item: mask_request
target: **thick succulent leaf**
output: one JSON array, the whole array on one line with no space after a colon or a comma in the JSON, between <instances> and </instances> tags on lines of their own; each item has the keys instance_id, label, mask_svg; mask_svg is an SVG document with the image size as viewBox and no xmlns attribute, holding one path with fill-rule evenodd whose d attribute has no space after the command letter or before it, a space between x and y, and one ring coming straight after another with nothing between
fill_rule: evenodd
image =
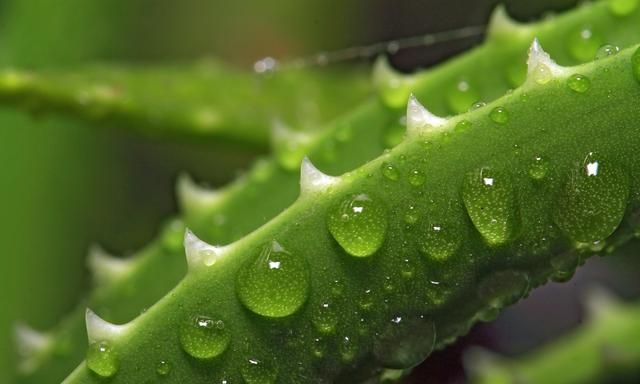
<instances>
[{"instance_id":1,"label":"thick succulent leaf","mask_svg":"<svg viewBox=\"0 0 640 384\"><path fill-rule=\"evenodd\" d=\"M277 155L278 161L263 161L248 175L215 195L189 187L182 194L187 220L198 235L215 244L226 243L237 239L265 222L295 200L297 192L297 175L288 170L292 164L298 164L304 151L292 151L286 149ZM372 101L333 123L325 133L314 137L307 143L312 159L323 169L335 174L347 171L380 153L383 147L392 145L401 135L403 127L398 122L399 115ZM149 263L161 264L170 258L172 267L154 269L145 267L147 262L137 262L139 267L120 277L123 286L134 286L136 280L156 282L150 289L140 290L133 288L127 291L108 285L97 290L103 293L92 295L89 305L109 321L122 322L129 320L142 309L150 305L180 279L186 268L175 246L175 239L182 236L178 228L177 232L169 229L157 243L174 244L163 251L161 244L150 246L138 260L151 259ZM77 358L86 335L81 324L82 309L73 314L74 320L62 325L54 335L66 335L60 340L71 346L64 353L54 354L48 352L43 353L40 368L22 378L26 382L55 381L52 369L59 371ZM457 64L455 69L448 69L448 63L429 72L435 78L446 76L457 78L474 69L478 64L477 60L467 60L465 66ZM617 21L628 29L618 28L615 34L607 35L608 42L626 41L628 34L635 34L633 27L637 13ZM553 27L568 22L575 23L575 12L554 20L529 27L551 35ZM485 57L495 54L493 47L503 42L490 39L483 47L471 54L477 58L478 52L486 51ZM588 17L608 17L608 10L597 3L598 14L587 13ZM563 42L552 41L551 49L554 53L566 49ZM496 71L501 68L495 66L487 59L479 61L487 70ZM429 82L422 81L416 91L429 87ZM407 220L411 221L417 215L407 212ZM580 14L583 23L587 23L589 19ZM420 179L419 175L413 175L414 180ZM521 51L527 51L523 44Z\"/></svg>"},{"instance_id":2,"label":"thick succulent leaf","mask_svg":"<svg viewBox=\"0 0 640 384\"><path fill-rule=\"evenodd\" d=\"M635 106L640 98L640 50L637 46L586 65L568 68L557 67L534 41L530 57L530 74L524 86L489 104L446 121L434 120L411 99L408 110L409 135L400 145L365 165L334 179L304 165L300 196L291 207L252 233L227 246L215 249L192 238L188 232L185 243L190 272L171 292L133 321L118 327L87 317L91 343L86 361L67 378L66 383L101 382L97 375L110 377L111 383L144 382L159 376L166 382L206 383L225 380L266 383L353 381L376 374L381 367L404 369L419 363L435 348L445 346L479 320L491 320L501 308L516 301L549 279L565 279L585 256L636 229L636 213L640 200L638 110Z\"/></svg>"},{"instance_id":3,"label":"thick succulent leaf","mask_svg":"<svg viewBox=\"0 0 640 384\"><path fill-rule=\"evenodd\" d=\"M273 121L280 120L300 131L312 131L323 123L354 106L369 94L370 87L363 69L353 68L279 71L267 74L245 72L228 67L213 60L193 65L179 65L156 67L95 66L67 71L58 70L42 71L7 69L0 71L0 103L7 105L17 105L33 113L58 112L81 119L115 124L156 136L163 135L194 137L212 137L247 143L259 147L266 147L269 143L269 132Z\"/></svg>"},{"instance_id":4,"label":"thick succulent leaf","mask_svg":"<svg viewBox=\"0 0 640 384\"><path fill-rule=\"evenodd\" d=\"M600 288L593 292L587 302L589 312L587 322L574 331L523 356L512 358L502 357L480 349L470 351L468 357L468 368L476 383L507 384L511 383L534 382L557 384L620 382L636 382L640 376L640 343L640 307L635 303L622 303L608 296L610 294Z\"/></svg>"}]
</instances>

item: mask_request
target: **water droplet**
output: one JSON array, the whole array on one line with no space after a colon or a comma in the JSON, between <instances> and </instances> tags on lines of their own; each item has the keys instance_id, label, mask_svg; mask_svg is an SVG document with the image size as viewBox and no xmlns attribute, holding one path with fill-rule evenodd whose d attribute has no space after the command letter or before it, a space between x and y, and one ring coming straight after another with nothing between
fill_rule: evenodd
<instances>
[{"instance_id":1,"label":"water droplet","mask_svg":"<svg viewBox=\"0 0 640 384\"><path fill-rule=\"evenodd\" d=\"M402 369L410 368L422 362L430 355L434 348L436 337L436 331L434 323L421 316L412 316L398 315L391 319L374 343L373 350L373 354L380 363L387 368Z\"/></svg>"},{"instance_id":2,"label":"water droplet","mask_svg":"<svg viewBox=\"0 0 640 384\"><path fill-rule=\"evenodd\" d=\"M584 26L572 32L568 35L567 44L570 55L576 60L580 62L587 62L592 60L595 56L599 48L603 43L601 36L589 26Z\"/></svg>"},{"instance_id":3,"label":"water droplet","mask_svg":"<svg viewBox=\"0 0 640 384\"><path fill-rule=\"evenodd\" d=\"M270 244L265 246L258 257L244 265L239 274L236 285L238 297L245 307L257 314L267 317L277 318L292 315L307 301L310 281L308 265L305 259L297 254L293 254L284 249L278 242L274 241Z\"/></svg>"},{"instance_id":4,"label":"water droplet","mask_svg":"<svg viewBox=\"0 0 640 384\"><path fill-rule=\"evenodd\" d=\"M546 176L548 172L548 162L543 157L539 156L535 156L532 161L528 171L529 176L533 179L538 181L543 180Z\"/></svg>"},{"instance_id":5,"label":"water droplet","mask_svg":"<svg viewBox=\"0 0 640 384\"><path fill-rule=\"evenodd\" d=\"M570 76L567 80L567 86L573 91L579 93L583 93L589 90L591 86L591 82L588 77L580 74L575 74Z\"/></svg>"},{"instance_id":6,"label":"water droplet","mask_svg":"<svg viewBox=\"0 0 640 384\"><path fill-rule=\"evenodd\" d=\"M278 372L275 366L270 361L253 358L249 358L241 368L241 375L246 384L272 384L276 382L278 376Z\"/></svg>"},{"instance_id":7,"label":"water droplet","mask_svg":"<svg viewBox=\"0 0 640 384\"><path fill-rule=\"evenodd\" d=\"M423 172L419 170L415 169L409 173L409 178L408 176L409 182L410 184L417 187L421 186L425 183L426 179L426 178Z\"/></svg>"},{"instance_id":8,"label":"water droplet","mask_svg":"<svg viewBox=\"0 0 640 384\"><path fill-rule=\"evenodd\" d=\"M393 164L386 162L384 162L381 167L381 171L384 176L388 179L393 181L397 181L398 180L400 175L398 170Z\"/></svg>"},{"instance_id":9,"label":"water droplet","mask_svg":"<svg viewBox=\"0 0 640 384\"><path fill-rule=\"evenodd\" d=\"M365 289L359 300L358 304L361 309L365 311L371 310L374 304L374 294L373 290L369 289Z\"/></svg>"},{"instance_id":10,"label":"water droplet","mask_svg":"<svg viewBox=\"0 0 640 384\"><path fill-rule=\"evenodd\" d=\"M385 276L383 280L383 288L387 293L391 293L395 291L396 287L394 283L393 278L390 276Z\"/></svg>"},{"instance_id":11,"label":"water droplet","mask_svg":"<svg viewBox=\"0 0 640 384\"><path fill-rule=\"evenodd\" d=\"M567 251L556 256L551 259L550 263L553 269L551 277L553 281L558 282L565 282L571 279L575 272L580 262L580 258L578 253L574 251Z\"/></svg>"},{"instance_id":12,"label":"water droplet","mask_svg":"<svg viewBox=\"0 0 640 384\"><path fill-rule=\"evenodd\" d=\"M356 357L358 352L358 348L352 337L348 336L345 336L340 339L339 344L339 350L340 356L343 362L348 363L353 362Z\"/></svg>"},{"instance_id":13,"label":"water droplet","mask_svg":"<svg viewBox=\"0 0 640 384\"><path fill-rule=\"evenodd\" d=\"M332 282L331 283L330 291L332 296L335 297L340 297L344 294L345 286L344 282L339 279L337 279Z\"/></svg>"},{"instance_id":14,"label":"water droplet","mask_svg":"<svg viewBox=\"0 0 640 384\"><path fill-rule=\"evenodd\" d=\"M609 9L614 15L619 16L626 16L630 14L636 10L640 1L638 0L608 0Z\"/></svg>"},{"instance_id":15,"label":"water droplet","mask_svg":"<svg viewBox=\"0 0 640 384\"><path fill-rule=\"evenodd\" d=\"M409 205L406 212L404 217L404 221L408 224L411 225L416 223L419 217L418 216L418 212L416 211L416 207L413 205Z\"/></svg>"},{"instance_id":16,"label":"water droplet","mask_svg":"<svg viewBox=\"0 0 640 384\"><path fill-rule=\"evenodd\" d=\"M323 358L326 354L327 348L325 341L321 338L315 338L313 341L311 348L311 351L314 358L319 359Z\"/></svg>"},{"instance_id":17,"label":"water droplet","mask_svg":"<svg viewBox=\"0 0 640 384\"><path fill-rule=\"evenodd\" d=\"M459 114L467 111L474 102L478 100L479 94L467 81L463 80L457 83L449 92L447 96L448 105L452 113Z\"/></svg>"},{"instance_id":18,"label":"water droplet","mask_svg":"<svg viewBox=\"0 0 640 384\"><path fill-rule=\"evenodd\" d=\"M485 106L486 106L486 102L480 101L476 101L478 102L473 103L469 109L469 111L473 111L481 108Z\"/></svg>"},{"instance_id":19,"label":"water droplet","mask_svg":"<svg viewBox=\"0 0 640 384\"><path fill-rule=\"evenodd\" d=\"M638 48L634 53L632 56L631 60L632 64L632 71L636 80L640 83L640 48Z\"/></svg>"},{"instance_id":20,"label":"water droplet","mask_svg":"<svg viewBox=\"0 0 640 384\"><path fill-rule=\"evenodd\" d=\"M470 121L466 120L462 120L456 124L455 129L455 130L460 131L464 131L472 127L473 124Z\"/></svg>"},{"instance_id":21,"label":"water droplet","mask_svg":"<svg viewBox=\"0 0 640 384\"><path fill-rule=\"evenodd\" d=\"M510 178L505 174L486 168L481 168L480 170L470 173L466 176L463 186L463 200L468 214L475 227L488 244L496 246L504 244L512 239L519 225L519 217L515 197Z\"/></svg>"},{"instance_id":22,"label":"water droplet","mask_svg":"<svg viewBox=\"0 0 640 384\"><path fill-rule=\"evenodd\" d=\"M105 341L97 342L90 344L87 352L86 361L87 367L98 376L106 378L114 376L117 372L119 368L119 363L117 357L110 344Z\"/></svg>"},{"instance_id":23,"label":"water droplet","mask_svg":"<svg viewBox=\"0 0 640 384\"><path fill-rule=\"evenodd\" d=\"M447 223L430 223L424 227L423 231L418 237L419 250L430 257L438 261L444 261L451 257L459 248L463 237L459 231L455 230L453 226Z\"/></svg>"},{"instance_id":24,"label":"water droplet","mask_svg":"<svg viewBox=\"0 0 640 384\"><path fill-rule=\"evenodd\" d=\"M554 216L555 221L562 231L575 241L590 243L607 238L618 226L623 218L629 193L629 186L627 177L624 172L613 164L603 160L596 153L590 152L585 158L579 168L572 172L560 194Z\"/></svg>"},{"instance_id":25,"label":"water droplet","mask_svg":"<svg viewBox=\"0 0 640 384\"><path fill-rule=\"evenodd\" d=\"M509 115L507 110L503 107L500 106L495 108L491 111L489 116L492 121L498 124L502 125L507 123L509 119Z\"/></svg>"},{"instance_id":26,"label":"water droplet","mask_svg":"<svg viewBox=\"0 0 640 384\"><path fill-rule=\"evenodd\" d=\"M605 44L599 48L596 54L595 59L598 59L597 60L606 58L610 56L616 55L621 50L618 46L610 44Z\"/></svg>"},{"instance_id":27,"label":"water droplet","mask_svg":"<svg viewBox=\"0 0 640 384\"><path fill-rule=\"evenodd\" d=\"M415 272L416 268L413 261L412 260L407 258L402 261L401 266L401 275L404 279L408 280L412 279L415 275Z\"/></svg>"},{"instance_id":28,"label":"water droplet","mask_svg":"<svg viewBox=\"0 0 640 384\"><path fill-rule=\"evenodd\" d=\"M538 64L534 69L531 75L535 82L541 85L546 84L553 79L553 74L550 68L546 65L542 64Z\"/></svg>"},{"instance_id":29,"label":"water droplet","mask_svg":"<svg viewBox=\"0 0 640 384\"><path fill-rule=\"evenodd\" d=\"M521 299L530 290L529 278L525 273L513 270L506 270L493 273L484 278L481 282L478 288L478 296L490 307L499 309L512 304Z\"/></svg>"},{"instance_id":30,"label":"water droplet","mask_svg":"<svg viewBox=\"0 0 640 384\"><path fill-rule=\"evenodd\" d=\"M231 337L226 325L222 320L205 316L196 316L189 319L183 325L180 330L180 341L183 348L190 356L199 359L212 359L222 354L228 347Z\"/></svg>"},{"instance_id":31,"label":"water droplet","mask_svg":"<svg viewBox=\"0 0 640 384\"><path fill-rule=\"evenodd\" d=\"M164 360L160 360L162 361L159 361L156 367L156 373L161 376L167 376L171 371L172 367L170 363Z\"/></svg>"},{"instance_id":32,"label":"water droplet","mask_svg":"<svg viewBox=\"0 0 640 384\"><path fill-rule=\"evenodd\" d=\"M365 194L358 194L349 196L331 209L328 216L327 223L328 228L334 238L346 252L353 256L360 257L366 257L371 255L377 251L381 246L385 238L387 227L386 210L380 202L371 198Z\"/></svg>"},{"instance_id":33,"label":"water droplet","mask_svg":"<svg viewBox=\"0 0 640 384\"><path fill-rule=\"evenodd\" d=\"M338 323L338 316L334 304L328 301L325 301L315 308L312 315L312 322L315 328L319 333L324 334L331 334L335 332L336 327Z\"/></svg>"}]
</instances>

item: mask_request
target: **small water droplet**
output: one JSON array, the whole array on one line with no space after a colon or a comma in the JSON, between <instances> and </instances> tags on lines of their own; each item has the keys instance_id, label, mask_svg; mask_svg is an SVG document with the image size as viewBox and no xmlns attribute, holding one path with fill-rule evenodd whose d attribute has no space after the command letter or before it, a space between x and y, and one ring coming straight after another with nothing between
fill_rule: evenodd
<instances>
[{"instance_id":1,"label":"small water droplet","mask_svg":"<svg viewBox=\"0 0 640 384\"><path fill-rule=\"evenodd\" d=\"M371 310L374 304L374 293L372 289L365 289L362 294L358 302L359 308L365 311Z\"/></svg>"},{"instance_id":2,"label":"small water droplet","mask_svg":"<svg viewBox=\"0 0 640 384\"><path fill-rule=\"evenodd\" d=\"M418 213L415 206L413 205L409 205L406 212L405 211L404 222L410 225L415 224L418 220Z\"/></svg>"},{"instance_id":3,"label":"small water droplet","mask_svg":"<svg viewBox=\"0 0 640 384\"><path fill-rule=\"evenodd\" d=\"M472 127L473 124L470 121L466 120L462 120L456 124L455 129L455 130L460 131L464 131Z\"/></svg>"},{"instance_id":4,"label":"small water droplet","mask_svg":"<svg viewBox=\"0 0 640 384\"><path fill-rule=\"evenodd\" d=\"M413 261L412 260L407 258L402 261L401 266L401 275L404 279L408 280L412 279L415 275L415 272L416 268Z\"/></svg>"},{"instance_id":5,"label":"small water droplet","mask_svg":"<svg viewBox=\"0 0 640 384\"><path fill-rule=\"evenodd\" d=\"M475 227L488 244L496 246L504 244L512 239L519 226L519 217L511 180L508 175L486 168L482 168L467 175L463 184L463 200L468 214Z\"/></svg>"},{"instance_id":6,"label":"small water droplet","mask_svg":"<svg viewBox=\"0 0 640 384\"><path fill-rule=\"evenodd\" d=\"M236 287L238 297L245 307L255 313L263 316L276 318L289 316L296 312L307 301L310 282L309 269L306 261L303 257L289 252L274 240L271 244L264 246L258 257L244 265L238 276Z\"/></svg>"},{"instance_id":7,"label":"small water droplet","mask_svg":"<svg viewBox=\"0 0 640 384\"><path fill-rule=\"evenodd\" d=\"M603 43L601 35L589 26L584 26L568 34L567 43L567 47L571 56L576 60L580 62L587 62L592 60L595 56L599 48Z\"/></svg>"},{"instance_id":8,"label":"small water droplet","mask_svg":"<svg viewBox=\"0 0 640 384\"><path fill-rule=\"evenodd\" d=\"M553 75L550 68L546 65L542 64L538 64L534 69L531 76L537 84L543 85L549 83L553 79Z\"/></svg>"},{"instance_id":9,"label":"small water droplet","mask_svg":"<svg viewBox=\"0 0 640 384\"><path fill-rule=\"evenodd\" d=\"M278 376L278 372L275 366L270 361L254 358L248 358L241 368L241 375L246 384L272 384L276 382Z\"/></svg>"},{"instance_id":10,"label":"small water droplet","mask_svg":"<svg viewBox=\"0 0 640 384\"><path fill-rule=\"evenodd\" d=\"M386 210L380 201L375 200L364 194L358 194L349 196L331 209L327 219L327 225L330 232L334 238L346 252L353 256L360 257L366 257L372 255L381 247L386 235L387 225Z\"/></svg>"},{"instance_id":11,"label":"small water droplet","mask_svg":"<svg viewBox=\"0 0 640 384\"><path fill-rule=\"evenodd\" d=\"M222 354L227 348L231 338L230 333L222 320L215 318L204 316L196 316L187 320L180 329L180 341L183 348L190 356L199 359L212 359Z\"/></svg>"},{"instance_id":12,"label":"small water droplet","mask_svg":"<svg viewBox=\"0 0 640 384\"><path fill-rule=\"evenodd\" d=\"M330 283L330 291L332 296L335 297L341 297L344 293L345 289L345 285L343 281L339 279L336 279Z\"/></svg>"},{"instance_id":13,"label":"small water droplet","mask_svg":"<svg viewBox=\"0 0 640 384\"><path fill-rule=\"evenodd\" d=\"M619 168L610 162L604 161L597 153L589 152L579 167L572 172L559 196L553 218L560 229L573 240L581 242L590 243L607 238L618 226L623 218L629 193L629 184L626 174Z\"/></svg>"},{"instance_id":14,"label":"small water droplet","mask_svg":"<svg viewBox=\"0 0 640 384\"><path fill-rule=\"evenodd\" d=\"M567 80L567 86L573 91L577 93L584 93L589 90L591 86L591 82L588 77L580 74L572 74Z\"/></svg>"},{"instance_id":15,"label":"small water droplet","mask_svg":"<svg viewBox=\"0 0 640 384\"><path fill-rule=\"evenodd\" d=\"M499 309L512 304L524 297L530 289L529 276L523 272L512 270L505 270L490 274L481 281L477 291L479 298L485 302L489 307Z\"/></svg>"},{"instance_id":16,"label":"small water droplet","mask_svg":"<svg viewBox=\"0 0 640 384\"><path fill-rule=\"evenodd\" d=\"M312 343L311 350L313 357L317 359L322 359L325 355L327 350L327 346L325 341L321 338L315 338Z\"/></svg>"},{"instance_id":17,"label":"small water droplet","mask_svg":"<svg viewBox=\"0 0 640 384\"><path fill-rule=\"evenodd\" d=\"M353 362L356 357L358 352L358 348L352 337L348 336L343 336L339 341L339 347L338 347L341 359L344 363L349 363Z\"/></svg>"},{"instance_id":18,"label":"small water droplet","mask_svg":"<svg viewBox=\"0 0 640 384\"><path fill-rule=\"evenodd\" d=\"M608 3L609 9L614 15L619 16L625 16L629 15L634 12L637 8L640 1L638 0L609 0Z\"/></svg>"},{"instance_id":19,"label":"small water droplet","mask_svg":"<svg viewBox=\"0 0 640 384\"><path fill-rule=\"evenodd\" d=\"M331 301L325 301L315 308L312 315L312 322L315 328L319 333L324 334L331 334L335 332L336 327L338 323L338 315L336 311L335 306Z\"/></svg>"},{"instance_id":20,"label":"small water droplet","mask_svg":"<svg viewBox=\"0 0 640 384\"><path fill-rule=\"evenodd\" d=\"M383 280L383 288L387 293L391 293L395 291L396 287L396 286L392 277L390 276L385 276Z\"/></svg>"},{"instance_id":21,"label":"small water droplet","mask_svg":"<svg viewBox=\"0 0 640 384\"><path fill-rule=\"evenodd\" d=\"M558 282L565 282L571 279L580 263L580 258L578 253L574 251L567 251L556 256L551 259L550 263L553 269L551 277L553 281Z\"/></svg>"},{"instance_id":22,"label":"small water droplet","mask_svg":"<svg viewBox=\"0 0 640 384\"><path fill-rule=\"evenodd\" d=\"M410 185L417 187L421 186L425 183L426 179L426 178L423 172L419 170L415 169L409 173L409 177L408 177Z\"/></svg>"},{"instance_id":23,"label":"small water droplet","mask_svg":"<svg viewBox=\"0 0 640 384\"><path fill-rule=\"evenodd\" d=\"M503 107L500 106L495 108L491 111L489 116L492 121L498 124L502 125L507 123L509 119L509 114L507 110Z\"/></svg>"},{"instance_id":24,"label":"small water droplet","mask_svg":"<svg viewBox=\"0 0 640 384\"><path fill-rule=\"evenodd\" d=\"M106 378L114 376L118 372L119 364L116 354L109 343L105 341L100 342L95 342L89 345L86 358L87 367L98 376Z\"/></svg>"},{"instance_id":25,"label":"small water droplet","mask_svg":"<svg viewBox=\"0 0 640 384\"><path fill-rule=\"evenodd\" d=\"M450 90L447 96L447 99L450 111L455 114L466 112L473 103L478 100L479 96L478 92L465 80L461 80Z\"/></svg>"},{"instance_id":26,"label":"small water droplet","mask_svg":"<svg viewBox=\"0 0 640 384\"><path fill-rule=\"evenodd\" d=\"M447 223L429 223L424 227L422 232L418 237L419 250L431 258L438 261L444 261L451 257L459 249L463 237L460 232L455 230L453 226Z\"/></svg>"},{"instance_id":27,"label":"small water droplet","mask_svg":"<svg viewBox=\"0 0 640 384\"><path fill-rule=\"evenodd\" d=\"M607 57L615 55L620 52L620 48L618 46L611 44L606 44L602 46L598 49L598 50L595 57L596 60L607 58Z\"/></svg>"},{"instance_id":28,"label":"small water droplet","mask_svg":"<svg viewBox=\"0 0 640 384\"><path fill-rule=\"evenodd\" d=\"M381 166L381 171L384 176L388 179L393 181L397 181L399 179L400 175L399 171L398 170L393 164L386 162L384 162Z\"/></svg>"},{"instance_id":29,"label":"small water droplet","mask_svg":"<svg viewBox=\"0 0 640 384\"><path fill-rule=\"evenodd\" d=\"M156 367L156 373L160 376L166 376L170 373L172 368L171 364L168 361L162 360L160 361L159 361Z\"/></svg>"},{"instance_id":30,"label":"small water droplet","mask_svg":"<svg viewBox=\"0 0 640 384\"><path fill-rule=\"evenodd\" d=\"M473 111L481 108L485 106L486 106L486 102L480 101L476 101L478 102L473 103L469 109L469 111Z\"/></svg>"},{"instance_id":31,"label":"small water droplet","mask_svg":"<svg viewBox=\"0 0 640 384\"><path fill-rule=\"evenodd\" d=\"M529 168L528 173L531 178L538 181L543 180L546 176L548 172L549 168L548 163L544 157L540 156L535 156L532 161Z\"/></svg>"},{"instance_id":32,"label":"small water droplet","mask_svg":"<svg viewBox=\"0 0 640 384\"><path fill-rule=\"evenodd\" d=\"M401 369L410 368L422 362L430 355L434 348L436 337L436 331L434 323L423 316L417 316L397 315L391 319L374 342L373 353L377 360L384 366L388 368Z\"/></svg>"}]
</instances>

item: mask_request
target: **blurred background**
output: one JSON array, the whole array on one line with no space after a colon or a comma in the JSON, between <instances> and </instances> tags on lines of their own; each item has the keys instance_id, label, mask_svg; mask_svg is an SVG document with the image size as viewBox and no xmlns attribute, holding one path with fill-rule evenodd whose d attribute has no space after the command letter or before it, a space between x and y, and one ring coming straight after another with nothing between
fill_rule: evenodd
<instances>
[{"instance_id":1,"label":"blurred background","mask_svg":"<svg viewBox=\"0 0 640 384\"><path fill-rule=\"evenodd\" d=\"M0 244L4 245L0 263L0 382L10 383L15 367L11 330L15 320L23 321L38 329L48 329L75 305L86 291L89 283L84 261L89 244L98 243L112 253L127 254L143 246L153 237L162 220L175 213L174 183L177 173L184 170L214 186L224 184L249 165L255 154L235 149L210 148L207 144L171 141L138 136L123 129L100 129L59 117L31 115L8 108L0 108L0 163L2 167ZM134 62L141 64L188 62L205 57L215 57L249 71L257 59L266 56L292 59L320 52L485 23L497 0L367 0L281 1L131 0L90 1L82 0L3 0L0 4L0 63L3 67L36 68L71 68L77 64ZM481 344L509 354L525 351L566 331L584 319L579 298L584 287L597 280L605 283L625 297L638 296L640 264L636 257L622 256L592 260L568 285L551 284L500 316L494 324L478 326L455 347L436 354L409 379L409 383L464 383L460 354L469 344ZM394 65L405 72L435 64L482 41L480 37L401 51L389 58ZM510 13L520 20L536 19L549 12L574 6L574 0L513 1L506 1ZM633 256L633 245L624 252Z\"/></svg>"}]
</instances>

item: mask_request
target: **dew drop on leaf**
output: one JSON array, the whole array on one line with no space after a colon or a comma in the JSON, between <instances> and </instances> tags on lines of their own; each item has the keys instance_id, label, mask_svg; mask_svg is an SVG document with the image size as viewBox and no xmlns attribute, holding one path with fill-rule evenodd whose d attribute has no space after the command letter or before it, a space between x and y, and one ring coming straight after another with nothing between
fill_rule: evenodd
<instances>
[{"instance_id":1,"label":"dew drop on leaf","mask_svg":"<svg viewBox=\"0 0 640 384\"><path fill-rule=\"evenodd\" d=\"M338 346L339 353L342 361L346 363L353 362L357 355L358 351L358 348L352 336L344 336L340 338Z\"/></svg>"},{"instance_id":2,"label":"dew drop on leaf","mask_svg":"<svg viewBox=\"0 0 640 384\"><path fill-rule=\"evenodd\" d=\"M502 125L507 123L509 119L509 114L507 110L503 107L500 106L495 108L490 112L489 116L490 118L494 123Z\"/></svg>"},{"instance_id":3,"label":"dew drop on leaf","mask_svg":"<svg viewBox=\"0 0 640 384\"><path fill-rule=\"evenodd\" d=\"M546 65L542 64L538 64L533 70L532 77L537 84L543 85L548 83L552 80L553 76L550 68Z\"/></svg>"},{"instance_id":4,"label":"dew drop on leaf","mask_svg":"<svg viewBox=\"0 0 640 384\"><path fill-rule=\"evenodd\" d=\"M182 347L187 354L197 359L212 359L222 354L228 347L231 337L224 321L216 318L204 316L194 316L185 321L180 330L180 340Z\"/></svg>"},{"instance_id":5,"label":"dew drop on leaf","mask_svg":"<svg viewBox=\"0 0 640 384\"><path fill-rule=\"evenodd\" d=\"M159 361L156 367L156 373L160 376L166 376L170 373L172 368L171 364L168 361L162 360L160 361Z\"/></svg>"},{"instance_id":6,"label":"dew drop on leaf","mask_svg":"<svg viewBox=\"0 0 640 384\"><path fill-rule=\"evenodd\" d=\"M451 113L459 114L467 111L472 104L478 100L479 96L478 92L465 80L461 80L451 88L447 96L448 105Z\"/></svg>"},{"instance_id":7,"label":"dew drop on leaf","mask_svg":"<svg viewBox=\"0 0 640 384\"><path fill-rule=\"evenodd\" d=\"M386 162L384 162L381 166L381 171L384 176L388 179L393 181L397 181L399 179L400 175L398 170L393 164Z\"/></svg>"},{"instance_id":8,"label":"dew drop on leaf","mask_svg":"<svg viewBox=\"0 0 640 384\"><path fill-rule=\"evenodd\" d=\"M270 362L266 360L254 358L248 358L241 368L241 375L246 384L272 384L276 382L278 376L278 372L275 366Z\"/></svg>"},{"instance_id":9,"label":"dew drop on leaf","mask_svg":"<svg viewBox=\"0 0 640 384\"><path fill-rule=\"evenodd\" d=\"M118 372L119 366L118 359L110 344L105 341L90 343L87 353L86 360L87 367L96 374L101 377L108 378L113 376Z\"/></svg>"},{"instance_id":10,"label":"dew drop on leaf","mask_svg":"<svg viewBox=\"0 0 640 384\"><path fill-rule=\"evenodd\" d=\"M373 353L376 359L386 368L403 369L410 368L422 362L430 355L434 348L436 337L436 332L434 323L423 316L415 316L397 315L390 320L376 339L373 346Z\"/></svg>"},{"instance_id":11,"label":"dew drop on leaf","mask_svg":"<svg viewBox=\"0 0 640 384\"><path fill-rule=\"evenodd\" d=\"M610 56L616 55L621 50L618 46L610 44L605 44L599 48L596 54L595 59L598 59L597 60L606 58Z\"/></svg>"},{"instance_id":12,"label":"dew drop on leaf","mask_svg":"<svg viewBox=\"0 0 640 384\"><path fill-rule=\"evenodd\" d=\"M567 251L553 257L550 261L553 270L551 278L554 282L565 282L569 280L574 274L579 264L580 260L579 254L574 251Z\"/></svg>"},{"instance_id":13,"label":"dew drop on leaf","mask_svg":"<svg viewBox=\"0 0 640 384\"><path fill-rule=\"evenodd\" d=\"M411 171L410 171L408 179L410 184L413 186L417 187L421 186L425 183L426 179L426 178L423 172L419 170L415 169Z\"/></svg>"},{"instance_id":14,"label":"dew drop on leaf","mask_svg":"<svg viewBox=\"0 0 640 384\"><path fill-rule=\"evenodd\" d=\"M590 243L607 238L618 227L625 213L629 191L628 178L620 168L609 162L602 160L599 155L590 151L579 166L568 175L564 187L560 193L554 213L554 219L559 228L574 241Z\"/></svg>"},{"instance_id":15,"label":"dew drop on leaf","mask_svg":"<svg viewBox=\"0 0 640 384\"><path fill-rule=\"evenodd\" d=\"M239 272L236 285L237 296L245 307L256 314L267 317L276 318L285 317L293 314L305 303L309 295L309 269L306 260L300 256L289 252L274 240L272 243L264 246L260 254L254 259L246 263Z\"/></svg>"},{"instance_id":16,"label":"dew drop on leaf","mask_svg":"<svg viewBox=\"0 0 640 384\"><path fill-rule=\"evenodd\" d=\"M579 74L572 74L567 80L567 86L573 91L577 93L584 93L589 90L591 86L591 82L589 78L583 75Z\"/></svg>"},{"instance_id":17,"label":"dew drop on leaf","mask_svg":"<svg viewBox=\"0 0 640 384\"><path fill-rule=\"evenodd\" d=\"M539 181L545 179L549 170L548 161L544 157L540 156L535 156L531 162L528 171L528 175L534 180Z\"/></svg>"},{"instance_id":18,"label":"dew drop on leaf","mask_svg":"<svg viewBox=\"0 0 640 384\"><path fill-rule=\"evenodd\" d=\"M465 178L462 192L465 208L471 220L475 227L489 245L497 246L505 244L513 237L519 225L519 217L512 183L508 175L486 168L482 168L468 174Z\"/></svg>"},{"instance_id":19,"label":"dew drop on leaf","mask_svg":"<svg viewBox=\"0 0 640 384\"><path fill-rule=\"evenodd\" d=\"M626 16L630 14L636 10L640 1L640 0L608 0L609 9L614 15L619 16Z\"/></svg>"},{"instance_id":20,"label":"dew drop on leaf","mask_svg":"<svg viewBox=\"0 0 640 384\"><path fill-rule=\"evenodd\" d=\"M335 306L332 302L328 301L324 301L318 306L313 310L312 317L312 322L314 327L317 331L322 334L331 334L335 332L336 327L338 323L338 315L336 311Z\"/></svg>"},{"instance_id":21,"label":"dew drop on leaf","mask_svg":"<svg viewBox=\"0 0 640 384\"><path fill-rule=\"evenodd\" d=\"M453 226L447 223L428 223L417 236L418 240L419 250L432 259L439 261L444 261L451 257L459 249L463 237L459 232L455 230Z\"/></svg>"},{"instance_id":22,"label":"dew drop on leaf","mask_svg":"<svg viewBox=\"0 0 640 384\"><path fill-rule=\"evenodd\" d=\"M579 62L586 62L590 61L595 57L598 50L603 43L601 35L589 26L583 26L568 34L567 43L567 47L571 56Z\"/></svg>"},{"instance_id":23,"label":"dew drop on leaf","mask_svg":"<svg viewBox=\"0 0 640 384\"><path fill-rule=\"evenodd\" d=\"M371 255L377 251L381 246L386 236L387 225L386 210L380 201L375 200L364 194L358 194L349 196L331 209L327 218L327 225L330 232L334 238L346 252L353 256L360 257L366 257Z\"/></svg>"}]
</instances>

